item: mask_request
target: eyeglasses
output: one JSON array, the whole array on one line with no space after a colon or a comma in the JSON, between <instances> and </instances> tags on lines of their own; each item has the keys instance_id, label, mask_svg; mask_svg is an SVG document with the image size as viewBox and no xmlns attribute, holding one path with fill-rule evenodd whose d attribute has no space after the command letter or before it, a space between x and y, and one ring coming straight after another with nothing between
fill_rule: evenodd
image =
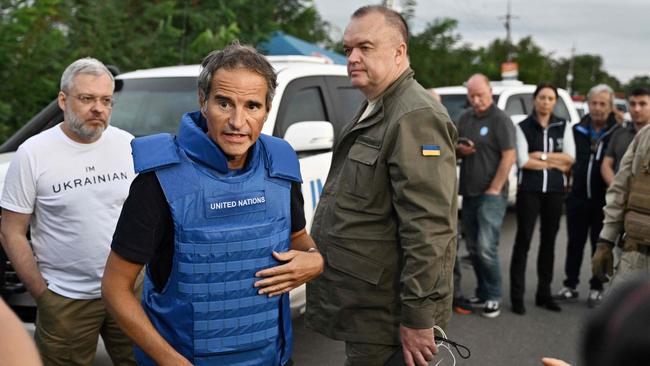
<instances>
[{"instance_id":1,"label":"eyeglasses","mask_svg":"<svg viewBox=\"0 0 650 366\"><path fill-rule=\"evenodd\" d=\"M69 95L80 101L84 105L91 105L95 104L98 100L104 107L111 108L115 103L114 99L110 96L103 96L99 97L87 94L80 94L78 95Z\"/></svg>"}]
</instances>

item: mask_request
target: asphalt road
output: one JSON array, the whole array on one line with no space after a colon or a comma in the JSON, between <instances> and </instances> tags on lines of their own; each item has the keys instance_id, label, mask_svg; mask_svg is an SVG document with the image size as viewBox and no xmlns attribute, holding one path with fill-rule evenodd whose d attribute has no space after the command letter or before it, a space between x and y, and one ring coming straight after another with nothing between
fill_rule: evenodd
<instances>
[{"instance_id":1,"label":"asphalt road","mask_svg":"<svg viewBox=\"0 0 650 366\"><path fill-rule=\"evenodd\" d=\"M477 314L467 315L454 314L447 330L447 337L471 348L471 357L466 360L456 357L458 366L510 365L514 366L541 365L540 359L545 355L563 359L575 365L578 358L580 335L584 319L590 312L586 305L586 300L590 267L588 263L590 253L586 249L583 263L579 301L564 305L561 313L553 313L534 306L534 295L536 284L536 263L538 233L533 240L527 266L527 289L525 303L528 313L523 317L510 312L508 292L509 288L508 271L516 227L514 212L509 212L504 222L501 239L500 252L502 268L504 296L501 315L495 319L484 318ZM303 316L294 320L294 361L296 366L341 366L344 361L344 346L342 342L333 341L305 328ZM564 217L556 244L555 274L552 291L556 291L561 287L566 245L566 230ZM470 264L462 262L463 275L462 288L466 295L473 294L475 279ZM94 366L112 365L100 342L99 350ZM454 364L447 360L439 366ZM462 246L460 255L467 254ZM31 323L28 328L34 329Z\"/></svg>"},{"instance_id":2,"label":"asphalt road","mask_svg":"<svg viewBox=\"0 0 650 366\"><path fill-rule=\"evenodd\" d=\"M448 338L466 346L471 349L471 357L466 360L460 359L456 353L456 365L463 366L516 366L541 365L541 357L548 356L563 359L575 366L579 357L580 337L584 319L590 312L586 304L590 274L590 250L585 249L581 279L579 301L562 305L562 312L554 313L534 306L534 295L537 281L536 264L539 234L535 233L529 254L527 267L525 305L528 312L523 316L515 314L510 310L509 295L509 265L516 229L516 220L514 212L507 213L502 230L500 243L501 272L503 277L503 289L504 297L500 317L493 319L482 318L479 314L463 315L453 314L452 319L447 329ZM344 361L344 346L342 342L333 341L305 328L303 318L299 318L294 321L295 340L294 347L294 360L296 365L333 366L342 366ZM564 275L564 264L566 249L566 222L563 216L556 242L556 252L554 278L552 290L556 292L560 289ZM466 262L461 262L463 274L462 289L466 296L472 295L476 284L475 278L471 265ZM449 358L439 365L453 365ZM460 255L466 255L463 242Z\"/></svg>"}]
</instances>

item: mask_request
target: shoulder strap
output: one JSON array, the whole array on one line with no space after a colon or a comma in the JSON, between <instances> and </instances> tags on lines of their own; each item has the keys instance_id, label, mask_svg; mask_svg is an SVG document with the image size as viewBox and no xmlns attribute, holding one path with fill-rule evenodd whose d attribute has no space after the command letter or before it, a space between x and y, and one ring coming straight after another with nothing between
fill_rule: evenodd
<instances>
[{"instance_id":1,"label":"shoulder strap","mask_svg":"<svg viewBox=\"0 0 650 366\"><path fill-rule=\"evenodd\" d=\"M196 169L187 157L183 156L180 163L167 166L156 170L155 173L159 181L167 200L170 205L178 199L201 189L199 174ZM184 155L184 151L180 153Z\"/></svg>"},{"instance_id":2,"label":"shoulder strap","mask_svg":"<svg viewBox=\"0 0 650 366\"><path fill-rule=\"evenodd\" d=\"M269 174L272 177L284 179L302 183L302 180L300 170L300 165L296 153L290 145L284 140L274 137L262 134L261 133L259 140L262 144L264 152L264 156Z\"/></svg>"},{"instance_id":3,"label":"shoulder strap","mask_svg":"<svg viewBox=\"0 0 650 366\"><path fill-rule=\"evenodd\" d=\"M200 189L198 174L183 151L179 149L174 138L171 134L162 133L133 139L131 143L135 170L138 173L154 171L160 183L167 200L170 203L183 196Z\"/></svg>"},{"instance_id":4,"label":"shoulder strap","mask_svg":"<svg viewBox=\"0 0 650 366\"><path fill-rule=\"evenodd\" d=\"M136 173L140 173L147 172L179 163L180 159L177 146L172 135L167 133L161 133L132 139L131 143L134 166Z\"/></svg>"}]
</instances>

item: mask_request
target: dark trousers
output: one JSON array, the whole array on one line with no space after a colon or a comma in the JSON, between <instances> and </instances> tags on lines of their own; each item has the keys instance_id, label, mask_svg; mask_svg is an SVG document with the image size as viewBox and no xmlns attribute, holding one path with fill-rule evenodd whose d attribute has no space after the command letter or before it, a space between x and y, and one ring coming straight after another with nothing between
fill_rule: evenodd
<instances>
[{"instance_id":1,"label":"dark trousers","mask_svg":"<svg viewBox=\"0 0 650 366\"><path fill-rule=\"evenodd\" d=\"M540 216L540 242L537 263L538 284L536 298L544 300L551 297L550 285L553 277L554 253L555 241L562 212L562 207L564 200L564 193L558 192L548 193L519 191L517 195L516 207L517 219L517 230L510 268L511 300L522 302L525 290L527 257L537 217Z\"/></svg>"},{"instance_id":2,"label":"dark trousers","mask_svg":"<svg viewBox=\"0 0 650 366\"><path fill-rule=\"evenodd\" d=\"M579 282L580 270L583 258L585 244L588 236L590 237L591 249L591 255L595 252L597 240L603 225L604 214L603 213L604 200L581 198L570 195L567 199L566 208L566 214L568 237L567 252L565 266L565 270L566 278L564 282L565 286L575 289ZM603 284L596 277L592 277L590 281L590 289L603 291Z\"/></svg>"}]
</instances>

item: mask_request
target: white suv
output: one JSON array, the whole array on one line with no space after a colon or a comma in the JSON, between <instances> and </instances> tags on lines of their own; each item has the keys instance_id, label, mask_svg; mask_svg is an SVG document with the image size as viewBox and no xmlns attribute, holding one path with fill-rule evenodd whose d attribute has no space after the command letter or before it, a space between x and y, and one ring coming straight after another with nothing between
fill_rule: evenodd
<instances>
[{"instance_id":1,"label":"white suv","mask_svg":"<svg viewBox=\"0 0 650 366\"><path fill-rule=\"evenodd\" d=\"M515 124L520 122L533 112L533 94L536 88L536 85L526 85L519 81L509 81L491 82L494 103L501 109L507 113ZM447 109L452 120L457 123L459 117L465 109L470 107L467 97L467 90L465 86L452 86L436 88L434 89L441 97L442 103ZM580 118L568 93L563 89L558 89L559 98L554 110L554 114L559 117L566 120L571 124L579 122ZM516 199L517 181L517 173L516 166L512 167L509 177L509 184L508 201L510 205L514 205Z\"/></svg>"},{"instance_id":2,"label":"white suv","mask_svg":"<svg viewBox=\"0 0 650 366\"><path fill-rule=\"evenodd\" d=\"M302 188L305 201L304 207L308 231L311 226L314 211L330 167L332 145L335 134L352 119L364 96L350 85L345 66L326 64L323 58L303 56L267 56L278 75L278 84L270 112L262 132L270 135L285 138L299 154L303 183ZM163 132L176 133L180 118L184 112L198 110L197 93L197 79L200 69L199 65L190 65L140 70L116 76L115 103L110 124L128 131L137 137ZM0 192L13 153L21 143L34 134L58 124L63 118L62 113L54 100L0 147ZM32 307L33 303L8 264L8 272L3 275L4 268L0 268L0 288L13 306L21 305ZM291 292L291 306L294 314L303 313L305 304L305 295L303 286Z\"/></svg>"}]
</instances>

